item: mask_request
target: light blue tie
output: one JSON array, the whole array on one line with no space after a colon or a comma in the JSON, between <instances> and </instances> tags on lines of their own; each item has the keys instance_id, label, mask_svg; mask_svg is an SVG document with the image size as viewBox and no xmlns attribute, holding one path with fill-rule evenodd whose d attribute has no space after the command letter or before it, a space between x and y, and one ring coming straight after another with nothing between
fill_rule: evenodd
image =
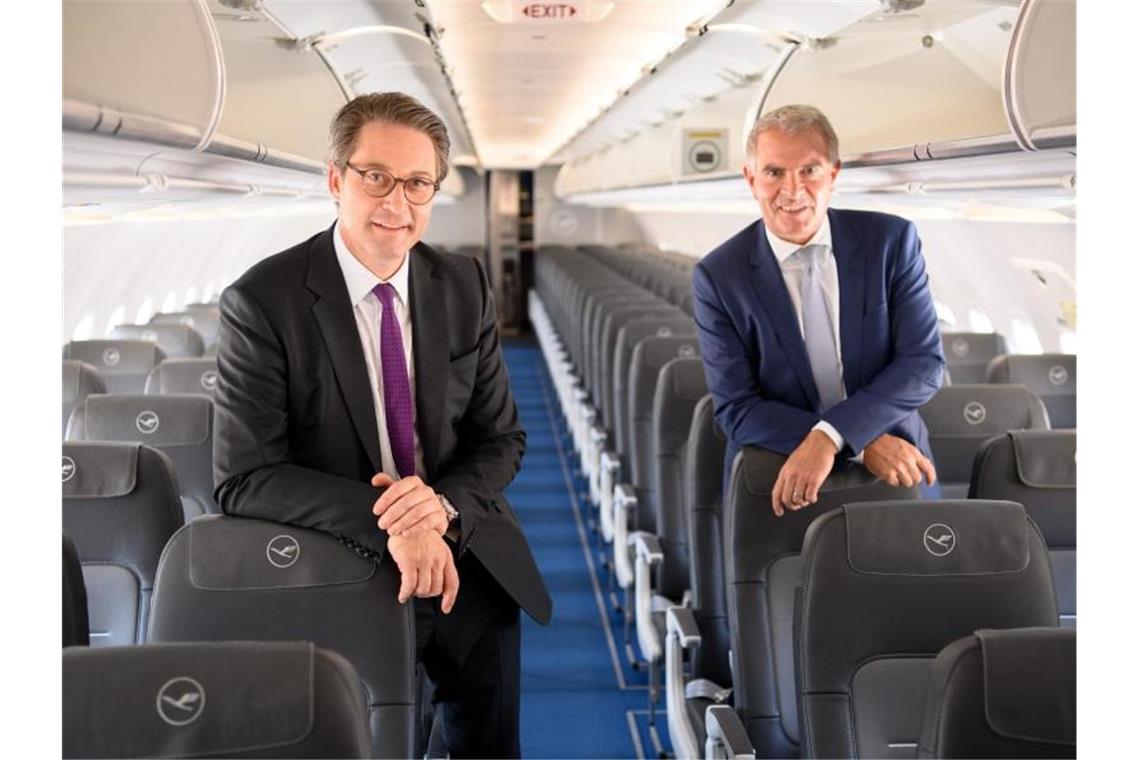
<instances>
[{"instance_id":1,"label":"light blue tie","mask_svg":"<svg viewBox=\"0 0 1140 760\"><path fill-rule=\"evenodd\" d=\"M826 303L826 297L823 285L823 266L830 253L826 245L810 245L799 249L796 253L806 267L806 274L801 283L801 290L804 338L811 369L820 398L820 412L825 411L844 399L843 381L836 340Z\"/></svg>"}]
</instances>

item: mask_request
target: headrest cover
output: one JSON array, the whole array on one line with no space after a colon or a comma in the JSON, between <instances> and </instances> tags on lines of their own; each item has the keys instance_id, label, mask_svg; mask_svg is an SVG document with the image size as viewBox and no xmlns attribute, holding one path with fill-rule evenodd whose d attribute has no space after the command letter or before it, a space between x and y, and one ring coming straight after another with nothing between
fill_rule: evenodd
<instances>
[{"instance_id":1,"label":"headrest cover","mask_svg":"<svg viewBox=\"0 0 1140 760\"><path fill-rule=\"evenodd\" d=\"M652 369L659 368L675 358L699 358L699 346L695 335L681 337L677 336L666 338L649 337L640 342L635 350L635 358L640 352L640 359L635 359L634 363ZM656 382L655 374L652 381Z\"/></svg>"},{"instance_id":2,"label":"headrest cover","mask_svg":"<svg viewBox=\"0 0 1140 760\"><path fill-rule=\"evenodd\" d=\"M187 533L190 583L198 589L215 591L296 588L362 583L368 581L375 571L375 565L347 550L333 537L315 531L264 521L211 515L192 521L179 531Z\"/></svg>"},{"instance_id":3,"label":"headrest cover","mask_svg":"<svg viewBox=\"0 0 1140 760\"><path fill-rule=\"evenodd\" d=\"M294 744L307 737L314 724L314 646L307 642L229 642L221 643L161 644L93 649L74 646L63 651L63 756L68 757L170 757L221 756Z\"/></svg>"},{"instance_id":4,"label":"headrest cover","mask_svg":"<svg viewBox=\"0 0 1140 760\"><path fill-rule=\"evenodd\" d=\"M1076 633L1074 629L1024 628L1008 630L980 630L975 634L981 643L984 674L985 708L986 720L994 732L1005 737L1027 741L1076 745Z\"/></svg>"},{"instance_id":5,"label":"headrest cover","mask_svg":"<svg viewBox=\"0 0 1140 760\"><path fill-rule=\"evenodd\" d=\"M1076 431L1013 431L1008 434L1012 441L1019 480L1028 487L1054 489L1076 489Z\"/></svg>"},{"instance_id":6,"label":"headrest cover","mask_svg":"<svg viewBox=\"0 0 1140 760\"><path fill-rule=\"evenodd\" d=\"M1011 502L980 500L935 502L872 502L846 505L846 520L848 559L853 571L872 574L918 576L981 575L1021 572L1029 565L1028 529L1030 524L1021 505Z\"/></svg>"},{"instance_id":7,"label":"headrest cover","mask_svg":"<svg viewBox=\"0 0 1140 760\"><path fill-rule=\"evenodd\" d=\"M65 347L64 358L80 360L94 365L98 370L106 375L135 374L147 371L159 362L165 357L163 353L153 342L137 340L85 340L69 342Z\"/></svg>"},{"instance_id":8,"label":"headrest cover","mask_svg":"<svg viewBox=\"0 0 1140 760\"><path fill-rule=\"evenodd\" d=\"M209 440L212 417L212 402L204 396L192 395L169 395L116 394L101 396L90 396L84 401L86 440L139 440L150 445L158 446L203 444Z\"/></svg>"},{"instance_id":9,"label":"headrest cover","mask_svg":"<svg viewBox=\"0 0 1140 760\"><path fill-rule=\"evenodd\" d=\"M943 437L969 437L984 436L1000 430L1009 430L1036 427L1034 410L1041 404L1026 387L1018 385L960 384L943 388L920 409L920 413L932 431L932 435Z\"/></svg>"},{"instance_id":10,"label":"headrest cover","mask_svg":"<svg viewBox=\"0 0 1140 760\"><path fill-rule=\"evenodd\" d=\"M137 483L139 452L142 444L132 443L91 442L78 444L63 443L62 478L62 497L67 498L110 498L124 496L134 491Z\"/></svg>"}]
</instances>

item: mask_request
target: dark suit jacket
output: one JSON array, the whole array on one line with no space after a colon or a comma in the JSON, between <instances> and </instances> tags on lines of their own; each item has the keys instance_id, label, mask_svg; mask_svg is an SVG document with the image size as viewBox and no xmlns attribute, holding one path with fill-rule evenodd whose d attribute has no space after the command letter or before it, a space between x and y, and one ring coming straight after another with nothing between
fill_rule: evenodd
<instances>
[{"instance_id":1,"label":"dark suit jacket","mask_svg":"<svg viewBox=\"0 0 1140 760\"><path fill-rule=\"evenodd\" d=\"M267 519L328 532L351 540L383 557L387 535L379 529L370 508L381 493L368 482L382 468L376 418L365 360L342 272L336 259L331 229L255 265L221 294L214 458L215 497L225 513ZM420 242L410 253L410 293L416 385L417 431L422 448L426 482L449 499L460 515L459 553L471 551L518 604L541 624L550 620L551 602L518 522L502 493L519 469L525 443L501 354L489 282L481 265L469 257L440 254Z\"/></svg>"},{"instance_id":2,"label":"dark suit jacket","mask_svg":"<svg viewBox=\"0 0 1140 760\"><path fill-rule=\"evenodd\" d=\"M751 445L786 454L791 453L820 419L830 422L845 439L845 455L853 455L884 432L904 438L931 457L927 430L917 410L941 387L944 365L938 328L917 232L912 222L883 213L832 209L828 211L839 279L840 335L846 399L822 414L817 413L819 398L799 324L779 266L760 221L750 225L709 254L695 267L693 277L694 313L709 390L714 398L716 418L727 436L726 469L741 446Z\"/></svg>"}]
</instances>

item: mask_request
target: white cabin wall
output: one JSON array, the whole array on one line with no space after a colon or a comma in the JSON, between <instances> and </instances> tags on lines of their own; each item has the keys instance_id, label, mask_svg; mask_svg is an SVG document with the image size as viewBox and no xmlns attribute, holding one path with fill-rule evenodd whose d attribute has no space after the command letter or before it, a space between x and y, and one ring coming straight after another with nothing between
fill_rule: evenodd
<instances>
[{"instance_id":1,"label":"white cabin wall","mask_svg":"<svg viewBox=\"0 0 1140 760\"><path fill-rule=\"evenodd\" d=\"M486 246L486 176L466 167L453 167L452 171L459 171L462 177L465 192L454 203L434 205L432 217L424 242L430 245L453 247L464 245Z\"/></svg>"},{"instance_id":2,"label":"white cabin wall","mask_svg":"<svg viewBox=\"0 0 1140 760\"><path fill-rule=\"evenodd\" d=\"M629 212L621 208L602 208L566 203L554 194L554 184L560 166L544 166L536 170L534 182L535 202L534 239L535 245L558 245L601 244L615 246L625 243L649 243L643 229Z\"/></svg>"}]
</instances>

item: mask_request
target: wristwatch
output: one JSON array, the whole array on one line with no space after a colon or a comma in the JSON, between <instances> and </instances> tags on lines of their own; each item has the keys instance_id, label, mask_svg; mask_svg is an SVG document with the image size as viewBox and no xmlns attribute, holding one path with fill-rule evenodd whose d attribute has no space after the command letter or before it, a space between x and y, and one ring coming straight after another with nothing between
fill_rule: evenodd
<instances>
[{"instance_id":1,"label":"wristwatch","mask_svg":"<svg viewBox=\"0 0 1140 760\"><path fill-rule=\"evenodd\" d=\"M446 496L442 494L438 494L440 502L448 519L449 524L455 521L459 516L458 512L449 501Z\"/></svg>"}]
</instances>

